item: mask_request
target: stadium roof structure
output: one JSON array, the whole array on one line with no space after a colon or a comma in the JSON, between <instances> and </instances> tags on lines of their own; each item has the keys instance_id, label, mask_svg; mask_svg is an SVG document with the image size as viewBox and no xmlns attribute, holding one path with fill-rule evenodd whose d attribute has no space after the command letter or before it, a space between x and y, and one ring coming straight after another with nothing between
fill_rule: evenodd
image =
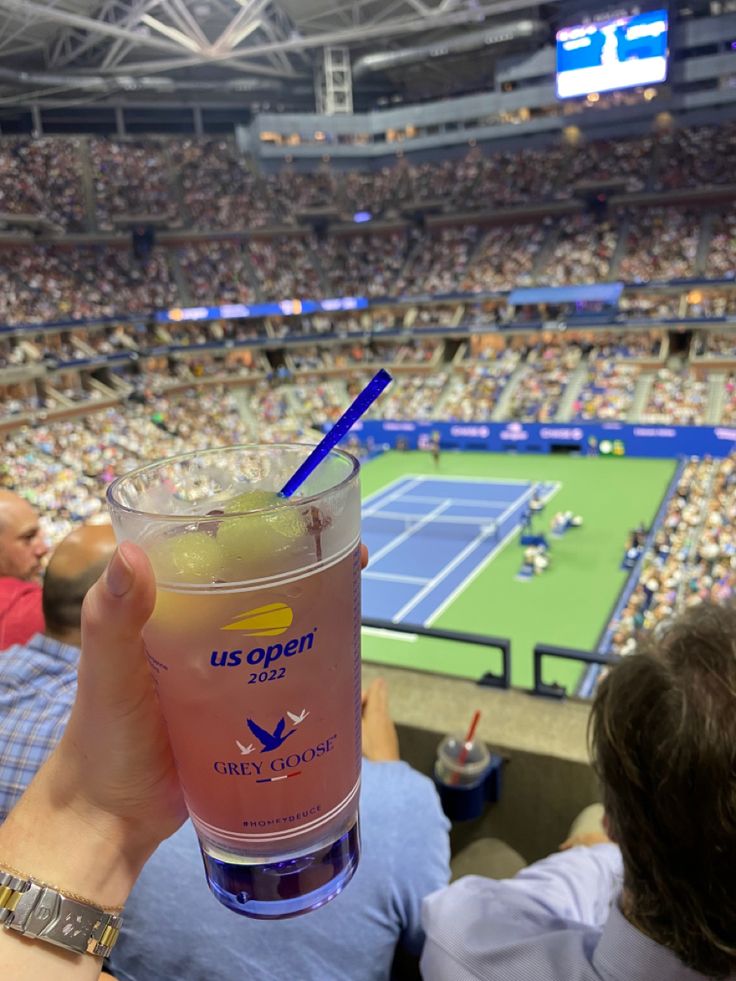
<instances>
[{"instance_id":1,"label":"stadium roof structure","mask_svg":"<svg viewBox=\"0 0 736 981\"><path fill-rule=\"evenodd\" d=\"M486 87L494 56L525 46L546 31L531 0L46 0L0 0L0 108L36 105L40 107L82 106L94 103L122 105L161 102L235 104L270 101L271 107L312 110L314 103L314 72L326 46L348 47L353 67L356 108L369 108L379 100L415 99Z\"/></svg>"}]
</instances>

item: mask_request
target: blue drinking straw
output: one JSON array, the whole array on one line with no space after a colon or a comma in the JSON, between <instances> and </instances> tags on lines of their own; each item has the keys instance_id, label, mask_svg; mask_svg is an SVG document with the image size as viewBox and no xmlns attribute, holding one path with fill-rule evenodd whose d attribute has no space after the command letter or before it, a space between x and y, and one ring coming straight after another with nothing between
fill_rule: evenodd
<instances>
[{"instance_id":1,"label":"blue drinking straw","mask_svg":"<svg viewBox=\"0 0 736 981\"><path fill-rule=\"evenodd\" d=\"M382 368L371 380L300 466L280 491L281 496L288 498L294 493L379 396L392 380L392 376Z\"/></svg>"}]
</instances>

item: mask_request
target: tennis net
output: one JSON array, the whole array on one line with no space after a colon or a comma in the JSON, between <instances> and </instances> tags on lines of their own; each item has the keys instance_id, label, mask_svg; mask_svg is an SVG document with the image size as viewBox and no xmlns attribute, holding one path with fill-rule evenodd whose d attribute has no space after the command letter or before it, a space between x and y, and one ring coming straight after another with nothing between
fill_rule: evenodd
<instances>
[{"instance_id":1,"label":"tennis net","mask_svg":"<svg viewBox=\"0 0 736 981\"><path fill-rule=\"evenodd\" d=\"M362 526L364 532L398 536L404 533L421 534L427 537L444 537L468 541L481 537L493 539L498 536L498 521L491 517L472 518L459 516L432 516L427 514L421 515L387 511L382 511L362 516Z\"/></svg>"}]
</instances>

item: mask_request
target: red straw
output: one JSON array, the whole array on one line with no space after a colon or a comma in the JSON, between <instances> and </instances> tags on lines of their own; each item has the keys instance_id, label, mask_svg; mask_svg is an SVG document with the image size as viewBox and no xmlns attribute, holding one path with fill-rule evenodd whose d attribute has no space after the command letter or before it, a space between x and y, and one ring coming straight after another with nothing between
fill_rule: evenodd
<instances>
[{"instance_id":1,"label":"red straw","mask_svg":"<svg viewBox=\"0 0 736 981\"><path fill-rule=\"evenodd\" d=\"M469 753L470 745L473 740L481 714L481 710L476 710L473 716L467 732L465 740L457 761L458 770L453 775L451 781L451 785L455 785L458 781L460 777L459 769L463 767L467 759Z\"/></svg>"}]
</instances>

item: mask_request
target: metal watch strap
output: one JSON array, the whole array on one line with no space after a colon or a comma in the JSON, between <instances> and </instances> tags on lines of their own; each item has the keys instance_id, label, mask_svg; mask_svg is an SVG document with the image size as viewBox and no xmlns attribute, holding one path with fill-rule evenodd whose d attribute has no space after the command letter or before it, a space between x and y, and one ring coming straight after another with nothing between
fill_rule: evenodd
<instances>
[{"instance_id":1,"label":"metal watch strap","mask_svg":"<svg viewBox=\"0 0 736 981\"><path fill-rule=\"evenodd\" d=\"M0 870L0 924L27 937L39 939L77 953L87 953L107 958L118 937L122 922L122 916L107 912L68 896L50 886Z\"/></svg>"}]
</instances>

